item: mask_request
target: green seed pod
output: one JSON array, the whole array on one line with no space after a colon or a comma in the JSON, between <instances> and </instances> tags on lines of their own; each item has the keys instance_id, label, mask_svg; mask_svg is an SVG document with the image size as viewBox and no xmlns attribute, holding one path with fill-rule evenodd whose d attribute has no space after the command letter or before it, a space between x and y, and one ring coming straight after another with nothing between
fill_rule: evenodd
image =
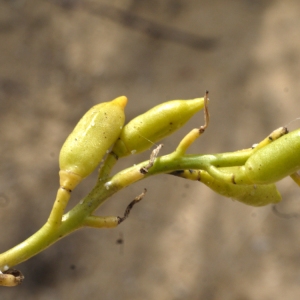
<instances>
[{"instance_id":1,"label":"green seed pod","mask_svg":"<svg viewBox=\"0 0 300 300\"><path fill-rule=\"evenodd\" d=\"M166 102L154 107L145 113L135 118L125 125L118 140L112 150L118 157L121 157L142 152L150 148L155 143L166 137L174 132L184 125L193 115L204 107L204 97L191 100L175 100Z\"/></svg>"},{"instance_id":2,"label":"green seed pod","mask_svg":"<svg viewBox=\"0 0 300 300\"><path fill-rule=\"evenodd\" d=\"M277 203L281 201L281 196L277 189L275 184L257 185L254 184L250 185L239 185L223 181L217 180L212 177L206 172L201 172L201 182L202 182L216 192L224 196L251 206L264 206L273 203ZM225 173L235 173L239 167L229 167L227 168L220 168L221 171Z\"/></svg>"},{"instance_id":3,"label":"green seed pod","mask_svg":"<svg viewBox=\"0 0 300 300\"><path fill-rule=\"evenodd\" d=\"M240 188L244 188L243 189L239 195L233 196L229 195L226 197L229 197L233 199L248 205L257 207L260 206L264 206L270 204L275 204L281 201L282 199L281 195L277 189L276 185L274 184L258 185L252 185L244 186L231 184L231 188L232 190L236 189L236 187Z\"/></svg>"},{"instance_id":4,"label":"green seed pod","mask_svg":"<svg viewBox=\"0 0 300 300\"><path fill-rule=\"evenodd\" d=\"M59 158L60 174L60 185L66 189L71 190L83 179L93 172L98 165L109 148L113 145L120 135L125 120L124 109L127 103L127 97L121 96L112 101L99 104L93 107L83 116L67 139L62 147Z\"/></svg>"},{"instance_id":5,"label":"green seed pod","mask_svg":"<svg viewBox=\"0 0 300 300\"><path fill-rule=\"evenodd\" d=\"M201 182L210 188L217 193L221 195L243 203L252 206L264 206L273 203L277 203L281 201L281 196L277 189L275 184L259 185L238 185L217 179L216 179L209 175L206 171L200 170L182 170L173 172L170 174L192 180L196 180ZM237 167L230 167L226 168L219 168L224 174L237 172Z\"/></svg>"},{"instance_id":6,"label":"green seed pod","mask_svg":"<svg viewBox=\"0 0 300 300\"><path fill-rule=\"evenodd\" d=\"M240 184L254 183L255 184L267 184L276 182L290 175L300 169L300 128L294 131L284 135L271 143L260 149L252 155L250 157L247 161L234 176L235 183Z\"/></svg>"}]
</instances>

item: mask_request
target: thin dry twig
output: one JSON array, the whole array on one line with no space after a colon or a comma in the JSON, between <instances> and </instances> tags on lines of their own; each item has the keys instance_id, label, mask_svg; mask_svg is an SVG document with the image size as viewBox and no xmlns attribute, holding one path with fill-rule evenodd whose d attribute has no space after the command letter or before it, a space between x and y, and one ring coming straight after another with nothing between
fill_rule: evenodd
<instances>
[{"instance_id":1,"label":"thin dry twig","mask_svg":"<svg viewBox=\"0 0 300 300\"><path fill-rule=\"evenodd\" d=\"M152 152L150 156L150 159L148 165L145 166L140 169L140 173L145 174L147 174L149 170L153 165L160 151L163 146L163 144L161 144L157 146Z\"/></svg>"},{"instance_id":2,"label":"thin dry twig","mask_svg":"<svg viewBox=\"0 0 300 300\"><path fill-rule=\"evenodd\" d=\"M127 219L130 213L130 212L135 204L141 201L145 195L147 191L145 188L143 193L142 193L138 196L131 202L130 203L127 207L126 209L123 217L118 217L118 224L122 223L125 219Z\"/></svg>"}]
</instances>

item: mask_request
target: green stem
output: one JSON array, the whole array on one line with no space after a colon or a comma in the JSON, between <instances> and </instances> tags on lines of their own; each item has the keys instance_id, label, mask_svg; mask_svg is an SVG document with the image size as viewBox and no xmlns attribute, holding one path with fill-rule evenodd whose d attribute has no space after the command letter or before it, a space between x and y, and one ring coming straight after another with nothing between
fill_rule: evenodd
<instances>
[{"instance_id":1,"label":"green stem","mask_svg":"<svg viewBox=\"0 0 300 300\"><path fill-rule=\"evenodd\" d=\"M98 179L98 180L101 179L104 181L105 180L109 177L109 173L110 174L112 169L116 163L118 159L117 157L113 152L109 152L106 158L105 157L105 161L101 167L99 172Z\"/></svg>"},{"instance_id":2,"label":"green stem","mask_svg":"<svg viewBox=\"0 0 300 300\"><path fill-rule=\"evenodd\" d=\"M89 218L96 209L106 200L111 196L125 187L147 177L162 173L168 173L180 169L201 169L205 170L210 165L221 167L243 165L252 152L249 150L220 154L210 155L187 155L179 157L173 153L156 159L154 164L146 175L140 172L141 168L148 164L148 161L139 164L122 171L118 173L105 182L99 181L91 192L79 203L71 210L63 216L61 224L55 226L48 222L32 236L18 245L0 255L0 270L2 271L27 260L45 249L60 239L78 229L89 224Z\"/></svg>"}]
</instances>

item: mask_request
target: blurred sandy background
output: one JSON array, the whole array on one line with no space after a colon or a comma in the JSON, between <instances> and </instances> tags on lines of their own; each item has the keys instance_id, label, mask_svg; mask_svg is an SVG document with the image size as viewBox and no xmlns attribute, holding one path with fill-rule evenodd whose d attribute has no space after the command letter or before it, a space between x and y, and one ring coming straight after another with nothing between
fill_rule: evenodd
<instances>
[{"instance_id":1,"label":"blurred sandy background","mask_svg":"<svg viewBox=\"0 0 300 300\"><path fill-rule=\"evenodd\" d=\"M206 88L210 91L211 124L203 137L190 149L190 153L210 153L232 151L248 147L262 139L274 129L300 116L300 5L299 1L254 0L200 1L167 0L163 1L121 0L78 1L66 0L41 1L27 0L0 0L0 223L1 233L0 252L4 251L22 241L41 227L47 219L58 187L58 154L64 140L83 113L96 103L107 101L124 94L130 99L125 112L128 120L157 104L172 99L187 99L202 96ZM105 203L98 211L99 215L121 215L128 203L146 187L148 192L144 200L134 208L128 220L116 229L108 230L84 229L73 234L18 267L27 276L21 287L0 290L0 300L21 299L132 299L175 299L218 299L227 300L274 299L300 299L300 218L280 218L272 213L272 207L252 208L217 195L201 184L162 174L129 187ZM277 206L282 213L300 214L299 190L291 180L278 184L284 201ZM200 112L181 130L172 137L165 140L162 155L171 152L186 132L203 123L203 116ZM91 188L96 176L88 179L73 193L70 207L79 201ZM115 171L147 159L149 152L122 160ZM299 128L299 121L291 124L290 129ZM125 240L123 245L116 244L120 236Z\"/></svg>"}]
</instances>

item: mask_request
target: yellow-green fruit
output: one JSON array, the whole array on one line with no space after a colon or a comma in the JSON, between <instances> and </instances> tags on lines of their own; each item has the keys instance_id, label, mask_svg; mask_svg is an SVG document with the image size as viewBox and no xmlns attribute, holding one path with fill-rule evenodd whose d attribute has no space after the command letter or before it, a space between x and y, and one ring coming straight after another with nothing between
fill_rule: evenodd
<instances>
[{"instance_id":1,"label":"yellow-green fruit","mask_svg":"<svg viewBox=\"0 0 300 300\"><path fill-rule=\"evenodd\" d=\"M125 125L118 140L112 150L119 158L131 154L142 152L153 146L153 144L173 133L185 124L193 115L204 107L204 97L191 100L175 100L166 102L154 107L145 113L135 118Z\"/></svg>"},{"instance_id":2,"label":"yellow-green fruit","mask_svg":"<svg viewBox=\"0 0 300 300\"><path fill-rule=\"evenodd\" d=\"M300 129L296 130L284 135L271 143L260 149L252 155L241 169L244 173L244 176L253 183L264 184L275 182L280 180L292 174L300 169ZM243 178L236 177L236 182L243 184Z\"/></svg>"},{"instance_id":3,"label":"yellow-green fruit","mask_svg":"<svg viewBox=\"0 0 300 300\"><path fill-rule=\"evenodd\" d=\"M61 180L61 186L71 190L75 187L80 180L86 177L95 170L98 165L109 148L113 145L120 135L125 119L124 109L127 103L127 97L121 96L112 101L99 104L93 107L83 116L67 139L62 147L59 158L59 165L61 170L60 174ZM75 177L78 177L78 182L76 183Z\"/></svg>"},{"instance_id":4,"label":"yellow-green fruit","mask_svg":"<svg viewBox=\"0 0 300 300\"><path fill-rule=\"evenodd\" d=\"M243 203L252 206L264 206L273 203L277 203L281 201L281 196L277 189L275 184L257 185L239 185L220 180L214 178L205 171L201 170L180 170L170 173L173 175L185 178L187 179L200 181L217 193L221 195ZM236 171L238 167L229 167L225 168L221 168L222 172L230 174Z\"/></svg>"},{"instance_id":5,"label":"yellow-green fruit","mask_svg":"<svg viewBox=\"0 0 300 300\"><path fill-rule=\"evenodd\" d=\"M215 179L206 172L202 170L201 175L201 182L202 182L216 192L224 196L251 206L264 206L273 203L277 203L281 201L281 196L277 189L275 184L257 185L239 185ZM235 172L239 167L228 167L226 168L221 168L222 172L231 174Z\"/></svg>"}]
</instances>

